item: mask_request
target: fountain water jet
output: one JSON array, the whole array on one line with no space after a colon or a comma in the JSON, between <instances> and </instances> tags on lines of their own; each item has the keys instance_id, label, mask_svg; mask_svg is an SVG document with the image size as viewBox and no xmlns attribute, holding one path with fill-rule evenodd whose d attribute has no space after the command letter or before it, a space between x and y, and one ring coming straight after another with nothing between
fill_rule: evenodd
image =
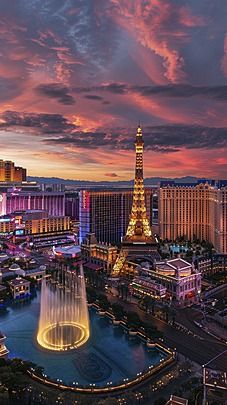
<instances>
[{"instance_id":1,"label":"fountain water jet","mask_svg":"<svg viewBox=\"0 0 227 405\"><path fill-rule=\"evenodd\" d=\"M90 335L89 320L87 305L85 283L82 265L75 271L57 271L54 279L50 281L43 279L42 284L40 310L40 314L37 338L39 345L46 349L56 351L63 351L77 348L85 343L88 339Z\"/></svg>"}]
</instances>

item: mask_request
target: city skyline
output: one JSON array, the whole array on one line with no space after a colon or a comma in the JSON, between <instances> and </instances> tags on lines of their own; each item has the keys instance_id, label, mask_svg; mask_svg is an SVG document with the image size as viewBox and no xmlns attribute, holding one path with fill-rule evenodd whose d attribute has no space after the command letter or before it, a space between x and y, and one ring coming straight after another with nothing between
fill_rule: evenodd
<instances>
[{"instance_id":1,"label":"city skyline","mask_svg":"<svg viewBox=\"0 0 227 405\"><path fill-rule=\"evenodd\" d=\"M137 125L140 120L146 145L144 177L175 177L187 175L211 178L227 178L227 119L225 113L227 82L227 31L225 27L226 3L221 0L219 9L211 0L201 2L184 0L140 1L135 2L114 0L102 1L66 1L63 6L61 1L23 1L12 4L3 0L0 5L1 17L0 108L1 158L14 161L27 168L29 175L85 180L128 180L133 178L133 142Z\"/></svg>"}]
</instances>

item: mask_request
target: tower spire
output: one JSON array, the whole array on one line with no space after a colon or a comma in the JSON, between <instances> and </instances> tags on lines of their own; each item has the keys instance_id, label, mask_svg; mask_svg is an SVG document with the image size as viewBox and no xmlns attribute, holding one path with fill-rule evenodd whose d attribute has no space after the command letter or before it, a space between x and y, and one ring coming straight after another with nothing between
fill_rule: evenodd
<instances>
[{"instance_id":1,"label":"tower spire","mask_svg":"<svg viewBox=\"0 0 227 405\"><path fill-rule=\"evenodd\" d=\"M152 239L151 235L152 235L150 226L149 221L147 215L145 201L145 192L143 178L143 158L144 144L141 126L139 125L137 129L135 144L136 159L135 170L135 175L133 195L133 201L131 213L127 230L124 240L134 242L144 242L148 241Z\"/></svg>"},{"instance_id":2,"label":"tower spire","mask_svg":"<svg viewBox=\"0 0 227 405\"><path fill-rule=\"evenodd\" d=\"M142 130L139 123L137 130L135 142L136 161L135 164L135 175L132 207L126 234L123 239L120 252L113 268L112 275L117 276L122 273L128 256L148 255L155 257L157 256L157 244L153 238L151 228L146 210L145 199L145 192L143 178L143 158L144 144Z\"/></svg>"}]
</instances>

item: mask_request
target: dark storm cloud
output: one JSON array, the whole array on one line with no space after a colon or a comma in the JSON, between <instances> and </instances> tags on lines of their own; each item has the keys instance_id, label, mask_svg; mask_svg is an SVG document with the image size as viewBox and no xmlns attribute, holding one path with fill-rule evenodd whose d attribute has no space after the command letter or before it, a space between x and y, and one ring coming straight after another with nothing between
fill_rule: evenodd
<instances>
[{"instance_id":1,"label":"dark storm cloud","mask_svg":"<svg viewBox=\"0 0 227 405\"><path fill-rule=\"evenodd\" d=\"M45 114L27 113L23 113L12 111L6 111L0 114L0 129L21 128L29 128L33 130L39 134L47 134L70 133L77 128L76 126L68 122L66 118L60 114Z\"/></svg>"},{"instance_id":2,"label":"dark storm cloud","mask_svg":"<svg viewBox=\"0 0 227 405\"><path fill-rule=\"evenodd\" d=\"M144 135L148 149L156 150L162 152L170 152L180 150L182 147L188 149L220 149L227 146L227 128L215 128L196 126L171 125L169 126L163 126L149 127L145 128Z\"/></svg>"},{"instance_id":3,"label":"dark storm cloud","mask_svg":"<svg viewBox=\"0 0 227 405\"><path fill-rule=\"evenodd\" d=\"M146 143L146 149L163 153L167 153L179 151L181 148L192 149L220 149L227 146L227 128L215 128L191 126L157 126L155 127L146 127L143 132ZM125 134L130 130L122 129L118 133L109 131L108 133L100 132L82 132L76 131L63 137L53 138L45 141L52 144L69 145L84 148L97 148L102 147L108 149L125 150L129 150L133 148L132 144L131 137Z\"/></svg>"},{"instance_id":4,"label":"dark storm cloud","mask_svg":"<svg viewBox=\"0 0 227 405\"><path fill-rule=\"evenodd\" d=\"M36 92L41 95L52 99L56 99L59 103L67 105L72 105L75 103L75 99L69 94L69 89L65 86L60 83L51 83L47 84L41 84L35 88Z\"/></svg>"},{"instance_id":5,"label":"dark storm cloud","mask_svg":"<svg viewBox=\"0 0 227 405\"><path fill-rule=\"evenodd\" d=\"M109 83L111 84L97 86L83 87L77 87L73 88L73 92L74 91L77 93L87 93L95 91L107 92L115 94L126 94L132 90L132 86L130 86L124 83Z\"/></svg>"},{"instance_id":6,"label":"dark storm cloud","mask_svg":"<svg viewBox=\"0 0 227 405\"><path fill-rule=\"evenodd\" d=\"M53 137L42 140L47 144L67 146L72 146L89 149L93 149L102 148L108 150L131 150L133 147L131 136L127 134L133 133L131 128L120 128L117 130L82 132L79 127L74 124L69 122L67 118L60 114L45 114L23 113L12 111L6 111L0 114L0 129L5 130L12 128L27 129L40 135L55 135ZM164 153L176 152L183 148L190 149L221 149L227 147L227 128L221 128L184 125L163 125L161 126L148 126L143 128L143 133L146 144L146 149Z\"/></svg>"},{"instance_id":7,"label":"dark storm cloud","mask_svg":"<svg viewBox=\"0 0 227 405\"><path fill-rule=\"evenodd\" d=\"M79 127L71 123L62 114L45 114L23 113L12 111L6 111L0 114L1 123L0 124L0 129L21 128L28 128L33 129L40 134L56 134L55 138L46 139L45 142L64 145L73 145L86 148L94 148L103 147L107 149L122 149L128 150L133 148L130 134L132 130L128 128L121 128L117 130L112 130L96 132L82 132ZM161 126L144 127L143 132L146 143L146 148L163 152L170 152L178 150L183 147L189 149L211 149L227 147L227 128L216 128L196 126L172 125L165 125Z\"/></svg>"},{"instance_id":8,"label":"dark storm cloud","mask_svg":"<svg viewBox=\"0 0 227 405\"><path fill-rule=\"evenodd\" d=\"M72 89L77 93L87 93L97 91L115 94L122 95L133 93L138 93L144 96L159 96L177 98L182 98L201 97L213 99L221 101L227 101L227 86L194 86L185 84L181 84L157 86L149 86L129 85L122 83L111 83L106 85L87 87L80 87ZM90 96L88 95L85 97L90 98Z\"/></svg>"},{"instance_id":9,"label":"dark storm cloud","mask_svg":"<svg viewBox=\"0 0 227 405\"><path fill-rule=\"evenodd\" d=\"M67 146L67 145L89 149L95 149L101 147L105 147L107 148L111 147L112 143L108 144L107 135L105 132L88 132L76 131L71 134L61 137L60 137L49 139L43 141L49 144L54 144ZM108 135L108 139L111 140L111 139ZM117 141L116 137L115 140Z\"/></svg>"},{"instance_id":10,"label":"dark storm cloud","mask_svg":"<svg viewBox=\"0 0 227 405\"><path fill-rule=\"evenodd\" d=\"M226 101L227 99L227 86L194 86L183 84L178 85L156 86L133 86L131 91L138 91L142 95L146 96L153 95L158 95L166 97L181 98L188 98L196 96Z\"/></svg>"},{"instance_id":11,"label":"dark storm cloud","mask_svg":"<svg viewBox=\"0 0 227 405\"><path fill-rule=\"evenodd\" d=\"M48 84L42 84L34 88L36 92L44 96L58 100L61 104L73 104L76 102L70 93L85 94L84 97L91 100L103 100L102 96L95 94L89 94L92 92L102 92L119 95L124 95L132 93L136 93L146 97L152 96L156 96L174 98L185 98L200 97L212 99L219 101L227 101L227 85L219 86L195 86L184 84L180 84L157 86L151 86L129 85L125 83L112 83L105 85L86 87L82 87L70 88L60 83L52 83ZM0 87L1 85L1 79L0 81Z\"/></svg>"},{"instance_id":12,"label":"dark storm cloud","mask_svg":"<svg viewBox=\"0 0 227 405\"><path fill-rule=\"evenodd\" d=\"M103 97L96 95L85 95L84 98L92 100L96 101L95 100L99 101L103 100Z\"/></svg>"}]
</instances>

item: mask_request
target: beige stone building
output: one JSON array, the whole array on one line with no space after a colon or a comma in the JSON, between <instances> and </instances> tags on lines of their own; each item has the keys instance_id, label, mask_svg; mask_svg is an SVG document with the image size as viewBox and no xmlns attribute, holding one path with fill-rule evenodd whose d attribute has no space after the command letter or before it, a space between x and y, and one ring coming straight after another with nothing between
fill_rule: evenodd
<instances>
[{"instance_id":1,"label":"beige stone building","mask_svg":"<svg viewBox=\"0 0 227 405\"><path fill-rule=\"evenodd\" d=\"M95 269L96 265L98 270L98 268L102 268L106 273L111 273L112 269L117 257L117 247L106 243L98 243L94 233L89 233L84 240L84 243L81 244L81 253L83 260L85 260L84 266L89 267Z\"/></svg>"},{"instance_id":2,"label":"beige stone building","mask_svg":"<svg viewBox=\"0 0 227 405\"><path fill-rule=\"evenodd\" d=\"M227 185L217 182L210 184L206 182L196 184L184 185L177 184L172 182L171 184L161 184L159 194L159 234L162 239L174 240L178 237L184 237L190 240L196 238L202 240L206 240L212 243L217 251L221 253L227 253Z\"/></svg>"}]
</instances>

